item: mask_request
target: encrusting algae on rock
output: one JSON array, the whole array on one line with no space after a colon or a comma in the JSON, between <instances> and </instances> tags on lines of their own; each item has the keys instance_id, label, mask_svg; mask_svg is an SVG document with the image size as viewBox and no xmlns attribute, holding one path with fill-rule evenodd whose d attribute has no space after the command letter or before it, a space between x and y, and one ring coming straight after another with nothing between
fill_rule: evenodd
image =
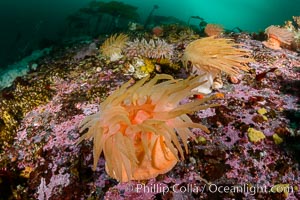
<instances>
[{"instance_id":1,"label":"encrusting algae on rock","mask_svg":"<svg viewBox=\"0 0 300 200\"><path fill-rule=\"evenodd\" d=\"M126 182L132 180L144 180L152 178L165 173L171 170L179 160L178 151L182 160L184 157L183 150L177 136L179 136L184 146L186 152L188 153L187 141L189 137L196 138L188 128L200 128L206 132L210 132L205 126L198 123L194 123L186 114L218 105L214 104L203 105L205 102L214 98L214 96L205 98L184 104L179 104L181 100L194 94L191 90L202 84L199 80L198 76L189 78L184 80L175 80L172 76L161 74L146 82L150 77L143 78L131 87L131 81L127 82L100 104L100 112L86 117L80 125L81 132L88 128L88 132L83 135L78 142L79 144L82 140L93 138L94 145L93 149L94 163L93 169L95 170L100 156L103 151L106 162L106 172L112 177L122 182Z\"/></svg>"}]
</instances>

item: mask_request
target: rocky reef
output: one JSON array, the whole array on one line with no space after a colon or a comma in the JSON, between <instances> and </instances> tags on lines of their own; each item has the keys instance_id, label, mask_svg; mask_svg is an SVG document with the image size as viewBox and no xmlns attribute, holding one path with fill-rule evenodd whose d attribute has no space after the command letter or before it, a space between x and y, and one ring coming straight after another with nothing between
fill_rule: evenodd
<instances>
[{"instance_id":1,"label":"rocky reef","mask_svg":"<svg viewBox=\"0 0 300 200\"><path fill-rule=\"evenodd\" d=\"M276 50L270 49L252 35L247 33L224 33L220 36L232 40L238 46L250 52L251 60L248 64L249 72L242 72L234 77L221 73L219 78L223 80L223 88L213 88L211 95L220 97L210 101L218 106L192 112L188 115L192 122L206 125L210 134L198 128L190 129L196 139L188 138L187 143L189 153L168 172L147 180L139 180L122 183L110 177L105 170L105 160L102 154L93 172L93 141L85 141L77 144L80 137L79 126L84 117L101 111L99 106L114 91L130 80L134 82L146 76L150 76L150 80L157 74L168 74L177 79L189 78L191 66L183 67L181 60L186 46L192 41L200 37L188 27L172 25L162 26L164 34L158 38L149 32L137 30L129 30L127 47L117 51L123 55L113 60L101 54L101 47L103 43L98 40L80 44L76 43L64 48L54 48L51 53L36 61L39 67L30 71L27 75L17 78L12 86L1 91L0 106L1 111L0 128L0 199L113 199L300 199L300 124L299 98L300 90L300 54L294 50L283 48ZM195 93L183 100L181 104L203 98L207 95ZM132 46L146 44L142 53L135 49L135 54L126 54ZM159 48L169 56L153 56L159 54ZM152 50L149 55L144 52Z\"/></svg>"}]
</instances>

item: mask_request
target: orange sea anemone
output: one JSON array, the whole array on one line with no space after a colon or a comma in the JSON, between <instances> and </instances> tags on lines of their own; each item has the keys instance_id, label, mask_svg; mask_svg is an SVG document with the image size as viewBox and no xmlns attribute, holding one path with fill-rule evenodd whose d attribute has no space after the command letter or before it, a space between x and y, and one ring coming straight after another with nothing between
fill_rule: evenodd
<instances>
[{"instance_id":1,"label":"orange sea anemone","mask_svg":"<svg viewBox=\"0 0 300 200\"><path fill-rule=\"evenodd\" d=\"M264 45L269 48L276 50L281 49L282 46L290 46L294 39L294 34L288 30L284 28L277 27L272 25L267 28L266 27L265 33L268 37L268 40L263 42Z\"/></svg>"},{"instance_id":2,"label":"orange sea anemone","mask_svg":"<svg viewBox=\"0 0 300 200\"><path fill-rule=\"evenodd\" d=\"M249 50L241 48L238 48L238 46L243 46L239 44L235 44L231 39L217 38L213 37L208 37L199 39L192 42L186 47L182 60L184 66L187 67L190 62L194 70L197 74L201 74L206 73L206 76L203 76L203 80L208 80L205 84L200 85L196 91L207 94L212 91L213 84L215 79L220 75L222 71L228 74L234 76L238 75L240 70L247 71L249 69L246 64L253 61L253 59L249 58L251 54Z\"/></svg>"},{"instance_id":3,"label":"orange sea anemone","mask_svg":"<svg viewBox=\"0 0 300 200\"><path fill-rule=\"evenodd\" d=\"M205 34L208 36L217 36L223 33L224 31L223 27L221 25L215 24L207 24L204 30Z\"/></svg>"},{"instance_id":4,"label":"orange sea anemone","mask_svg":"<svg viewBox=\"0 0 300 200\"><path fill-rule=\"evenodd\" d=\"M153 28L152 27L152 32L154 36L159 37L163 36L164 31L162 27L161 26L157 26Z\"/></svg>"},{"instance_id":5,"label":"orange sea anemone","mask_svg":"<svg viewBox=\"0 0 300 200\"><path fill-rule=\"evenodd\" d=\"M179 139L182 141L186 152L188 152L187 142L189 137L195 138L189 128L199 128L207 132L210 132L205 126L198 123L193 123L186 114L217 105L213 104L209 105L202 105L214 96L184 104L179 103L182 99L194 94L190 91L201 84L198 77L189 78L185 80L175 80L169 75L156 75L154 78L146 83L149 77L143 78L134 85L130 87L131 81L126 83L106 99L100 106L100 112L85 118L79 127L81 132L88 128L88 132L81 137L78 143L85 139L93 138L94 145L93 150L94 164L93 169L95 170L100 156L103 151L106 162L106 172L112 177L122 182L126 182L132 180L143 180L152 178L167 172L172 169L179 160L178 151L182 159L184 155Z\"/></svg>"}]
</instances>

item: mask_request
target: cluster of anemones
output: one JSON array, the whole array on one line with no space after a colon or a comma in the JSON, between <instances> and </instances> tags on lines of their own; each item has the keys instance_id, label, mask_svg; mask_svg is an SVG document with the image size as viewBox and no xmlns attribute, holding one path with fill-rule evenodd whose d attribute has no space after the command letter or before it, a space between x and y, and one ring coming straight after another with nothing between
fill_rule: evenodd
<instances>
[{"instance_id":1,"label":"cluster of anemones","mask_svg":"<svg viewBox=\"0 0 300 200\"><path fill-rule=\"evenodd\" d=\"M127 47L123 49L127 56L132 57L143 57L155 59L165 58L169 58L170 59L173 55L174 47L172 44L168 44L165 40L161 39L152 40L154 39L152 39L148 41L144 38L140 40L138 39L133 40L135 41L131 41L127 42Z\"/></svg>"},{"instance_id":2,"label":"cluster of anemones","mask_svg":"<svg viewBox=\"0 0 300 200\"><path fill-rule=\"evenodd\" d=\"M200 128L205 131L209 132L205 126L198 123L194 123L186 114L217 105L203 105L204 102L214 97L210 97L184 104L179 104L183 99L193 94L192 90L204 82L199 82L199 76L191 77L185 80L175 80L169 75L160 74L148 81L149 76L141 80L132 86L130 81L123 85L103 102L100 104L100 112L86 117L81 124L81 132L88 128L88 132L81 136L79 142L85 139L93 138L94 144L93 150L94 162L94 170L96 169L97 163L103 151L106 163L106 172L112 177L120 181L125 182L131 180L142 180L152 178L167 172L172 169L179 160L178 151L181 158L185 157L179 140L178 135L185 147L185 151L188 152L187 142L189 137L195 138L189 128Z\"/></svg>"}]
</instances>

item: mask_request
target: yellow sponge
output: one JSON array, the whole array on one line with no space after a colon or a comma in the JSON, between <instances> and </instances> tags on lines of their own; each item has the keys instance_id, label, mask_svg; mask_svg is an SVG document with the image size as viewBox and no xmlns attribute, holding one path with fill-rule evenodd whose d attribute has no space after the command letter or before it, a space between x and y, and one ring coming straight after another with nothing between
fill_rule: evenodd
<instances>
[{"instance_id":1,"label":"yellow sponge","mask_svg":"<svg viewBox=\"0 0 300 200\"><path fill-rule=\"evenodd\" d=\"M273 134L272 136L275 143L276 145L277 143L277 145L282 143L283 141L283 139L277 134Z\"/></svg>"},{"instance_id":2,"label":"yellow sponge","mask_svg":"<svg viewBox=\"0 0 300 200\"><path fill-rule=\"evenodd\" d=\"M262 132L257 130L253 128L249 128L247 132L248 132L248 136L250 141L256 143L254 142L258 142L265 138L265 136Z\"/></svg>"}]
</instances>

